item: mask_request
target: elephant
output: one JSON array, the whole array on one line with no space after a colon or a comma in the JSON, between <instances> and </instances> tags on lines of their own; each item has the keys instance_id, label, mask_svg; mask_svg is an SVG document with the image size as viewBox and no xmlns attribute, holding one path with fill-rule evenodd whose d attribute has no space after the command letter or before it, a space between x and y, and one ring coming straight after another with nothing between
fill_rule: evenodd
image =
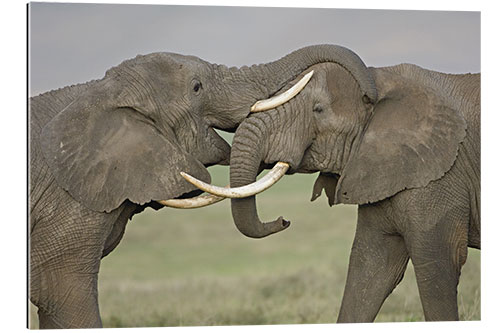
<instances>
[{"instance_id":1,"label":"elephant","mask_svg":"<svg viewBox=\"0 0 500 333\"><path fill-rule=\"evenodd\" d=\"M102 326L98 303L97 281L101 258L109 254L119 243L124 233L128 220L148 207L158 210L165 205L178 206L179 202L186 202L187 207L203 206L195 199L202 198L203 205L216 202L213 197L199 196L202 192L182 178L178 171L186 171L209 183L208 166L229 163L230 147L214 130L219 129L231 132L248 116L252 103L273 95L309 66L331 60L331 46L310 46L296 51L276 61L239 68L210 63L197 57L165 52L156 52L126 60L106 72L103 78L43 93L29 99L29 299L38 309L40 328L81 328Z\"/></svg>"},{"instance_id":2,"label":"elephant","mask_svg":"<svg viewBox=\"0 0 500 333\"><path fill-rule=\"evenodd\" d=\"M232 217L236 226L245 236L259 238L278 232L259 220L254 196L270 186L255 178L261 171L275 165L268 174L275 182L284 174L319 172L311 200L317 199L325 191L330 206L337 204L358 204L357 224L349 261L348 274L337 322L372 322L384 301L402 279L409 260L413 263L425 319L429 321L458 321L457 290L461 268L466 260L468 247L480 249L480 74L446 74L425 69L413 64L401 64L382 68L367 67L355 52L338 45L336 61L312 65L289 85L308 74L312 76L304 89L287 102L266 112L255 112L242 122L235 133L230 158L230 190L185 177L198 187L211 193L231 198ZM276 220L288 227L291 223L281 217Z\"/></svg>"}]
</instances>

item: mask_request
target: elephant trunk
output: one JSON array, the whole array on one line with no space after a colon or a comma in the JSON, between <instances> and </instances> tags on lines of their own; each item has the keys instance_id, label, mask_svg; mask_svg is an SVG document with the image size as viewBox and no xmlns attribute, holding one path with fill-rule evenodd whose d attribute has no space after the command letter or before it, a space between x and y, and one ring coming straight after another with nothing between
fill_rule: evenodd
<instances>
[{"instance_id":1,"label":"elephant trunk","mask_svg":"<svg viewBox=\"0 0 500 333\"><path fill-rule=\"evenodd\" d=\"M220 65L213 65L216 79L214 90L221 92L210 95L212 107L207 111L207 117L214 127L224 129L233 129L247 117L251 107L255 102L272 96L306 69L316 64L326 62L338 63L352 73L358 82L363 92L370 101L374 102L377 97L375 84L361 59L353 52L346 48L336 45L316 45L302 48L291 53L278 60L266 64L254 65L250 67L230 68Z\"/></svg>"},{"instance_id":2,"label":"elephant trunk","mask_svg":"<svg viewBox=\"0 0 500 333\"><path fill-rule=\"evenodd\" d=\"M257 176L261 170L261 162L265 153L264 148L268 137L265 131L264 124L256 118L250 118L239 127L235 135L233 143L238 149L231 154L230 183L232 188L246 185L255 182ZM245 235L252 238L261 238L285 229L290 225L290 222L285 220L281 217L274 221L270 222L262 223L258 216L256 206L255 196L251 196L243 199L231 199L231 204L233 219L238 230Z\"/></svg>"}]
</instances>

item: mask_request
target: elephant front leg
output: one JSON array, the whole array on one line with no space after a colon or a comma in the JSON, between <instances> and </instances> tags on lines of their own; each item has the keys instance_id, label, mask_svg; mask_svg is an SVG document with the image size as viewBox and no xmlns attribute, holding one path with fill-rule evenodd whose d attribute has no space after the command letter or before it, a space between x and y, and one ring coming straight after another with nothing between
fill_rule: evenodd
<instances>
[{"instance_id":1,"label":"elephant front leg","mask_svg":"<svg viewBox=\"0 0 500 333\"><path fill-rule=\"evenodd\" d=\"M102 324L99 312L97 296L97 274L90 274L81 276L69 275L57 277L50 288L51 294L48 301L45 306L39 308L38 312L40 328L47 329L74 328L101 328Z\"/></svg>"},{"instance_id":2,"label":"elephant front leg","mask_svg":"<svg viewBox=\"0 0 500 333\"><path fill-rule=\"evenodd\" d=\"M79 328L102 327L101 319L99 313L97 286L101 258L104 252L104 248L120 210L107 214L90 211L74 201L65 201L65 205L59 204L63 209L55 211L56 215L49 218L40 219L30 235L30 300L38 309L40 328Z\"/></svg>"},{"instance_id":3,"label":"elephant front leg","mask_svg":"<svg viewBox=\"0 0 500 333\"><path fill-rule=\"evenodd\" d=\"M350 258L347 280L343 298L337 322L349 323L360 322L372 322L376 316L385 299L402 279L409 257L402 237L394 233L388 233L378 222L374 214L370 214L370 210L359 208L358 223Z\"/></svg>"}]
</instances>

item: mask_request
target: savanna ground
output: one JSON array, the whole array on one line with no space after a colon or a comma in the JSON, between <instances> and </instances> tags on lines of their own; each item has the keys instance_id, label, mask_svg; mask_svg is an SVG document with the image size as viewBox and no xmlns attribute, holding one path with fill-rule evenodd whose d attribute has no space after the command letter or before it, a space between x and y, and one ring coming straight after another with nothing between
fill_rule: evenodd
<instances>
[{"instance_id":1,"label":"savanna ground","mask_svg":"<svg viewBox=\"0 0 500 333\"><path fill-rule=\"evenodd\" d=\"M309 203L311 191L316 175L286 176L274 187L258 196L258 208L262 221L268 221L282 215L293 222L289 229L261 240L247 238L240 234L233 225L229 200L197 210L180 210L165 208L159 211L148 210L132 218L120 244L109 256L103 259L99 279L99 301L104 327L164 326L329 323L335 322L338 313L347 271L348 260L355 229L356 207L344 205L329 207L325 195ZM375 321L424 321L411 261L403 280L385 302ZM480 320L480 251L470 249L468 259L463 269L459 289L459 308L461 320ZM224 185L228 182L229 169L225 167L212 167L212 183ZM36 308L30 304L30 312L33 328L38 327Z\"/></svg>"}]
</instances>

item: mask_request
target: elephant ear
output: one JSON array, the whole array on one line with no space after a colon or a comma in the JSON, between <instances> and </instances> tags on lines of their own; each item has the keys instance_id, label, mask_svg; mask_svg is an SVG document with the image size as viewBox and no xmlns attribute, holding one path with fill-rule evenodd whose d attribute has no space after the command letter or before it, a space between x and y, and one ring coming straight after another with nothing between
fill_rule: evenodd
<instances>
[{"instance_id":1,"label":"elephant ear","mask_svg":"<svg viewBox=\"0 0 500 333\"><path fill-rule=\"evenodd\" d=\"M374 109L372 117L359 143L357 151L352 154L343 171L337 187L335 198L336 203L363 204L374 202L387 198L405 189L422 187L434 180L441 178L453 165L457 156L459 145L466 136L466 123L460 111L449 106L439 93L414 80L381 69L376 71L375 77L380 98Z\"/></svg>"},{"instance_id":2,"label":"elephant ear","mask_svg":"<svg viewBox=\"0 0 500 333\"><path fill-rule=\"evenodd\" d=\"M144 204L154 200L174 198L196 189L179 175L182 170L200 179L210 182L210 175L203 165L180 146L177 142L174 135L166 129L157 127L152 119L144 115L148 108L148 103L139 101L139 106L123 106L124 95L106 90L106 84L98 87L92 87L69 105L49 122L43 129L41 135L41 145L44 156L59 185L67 191L75 199L92 210L103 212L109 212L121 205L127 199L137 204ZM112 98L115 95L122 98Z\"/></svg>"}]
</instances>

